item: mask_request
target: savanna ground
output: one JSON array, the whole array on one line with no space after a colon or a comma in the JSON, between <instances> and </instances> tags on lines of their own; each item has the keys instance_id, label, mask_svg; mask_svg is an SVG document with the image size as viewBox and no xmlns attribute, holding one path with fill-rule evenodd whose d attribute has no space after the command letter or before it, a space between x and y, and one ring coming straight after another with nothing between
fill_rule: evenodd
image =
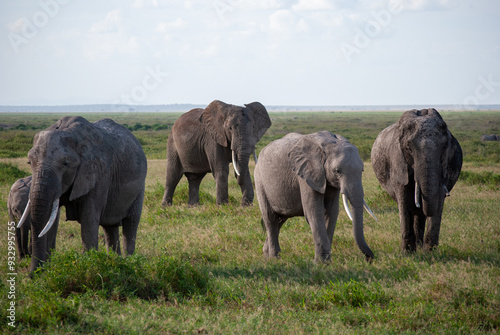
<instances>
[{"instance_id":1,"label":"savanna ground","mask_svg":"<svg viewBox=\"0 0 500 335\"><path fill-rule=\"evenodd\" d=\"M464 150L464 164L460 179L445 202L439 249L431 253L420 251L407 255L400 253L399 223L397 206L379 186L370 164L370 150L377 133L400 118L401 112L271 113L273 124L258 144L257 151L271 141L291 132L309 133L325 129L344 136L357 146L365 163L363 182L366 200L378 217L378 223L365 214L365 238L377 258L369 265L354 244L350 222L343 210L340 214L333 242L332 259L329 264L315 264L313 242L309 227L303 218L289 219L280 233L281 259L269 260L263 259L262 250L265 234L261 227L258 203L246 208L239 207L241 195L234 176L230 176L230 201L228 205L215 206L215 182L208 174L201 186L201 205L195 208L187 207L187 182L184 177L175 194L173 206L165 209L160 206L164 188L166 140L172 125L179 115L171 113L83 115L92 122L106 116L130 127L141 142L148 158L147 187L135 255L124 258L105 251L102 232L99 251L82 254L79 226L76 222L62 221L58 233L57 249L43 270L30 279L27 272L29 260L16 261L15 298L11 297L7 264L8 244L6 200L10 185L18 178L30 174L26 155L32 144L33 135L58 120L62 114L0 114L0 124L10 128L0 131L0 212L4 227L0 237L1 280L0 285L0 331L16 333L72 333L135 334L204 333L297 334L303 333L466 334L498 333L500 323L500 142L480 142L481 134L500 134L500 111L485 112L442 112L443 117ZM15 301L15 328L10 327L7 308Z\"/></svg>"}]
</instances>

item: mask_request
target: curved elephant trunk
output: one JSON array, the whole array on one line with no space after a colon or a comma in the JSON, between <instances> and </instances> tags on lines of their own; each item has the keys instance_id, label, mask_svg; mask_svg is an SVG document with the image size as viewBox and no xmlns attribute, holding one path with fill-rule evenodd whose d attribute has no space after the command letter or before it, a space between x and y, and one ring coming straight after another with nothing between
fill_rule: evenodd
<instances>
[{"instance_id":1,"label":"curved elephant trunk","mask_svg":"<svg viewBox=\"0 0 500 335\"><path fill-rule=\"evenodd\" d=\"M349 216L353 223L353 233L356 244L360 250L365 256L367 261L374 259L374 255L372 251L367 244L364 237L363 212L364 206L368 212L376 219L372 212L366 204L364 200L364 194L361 183L360 183L354 187L349 189L345 189L341 190L343 199L344 206ZM349 209L347 198L351 202L353 209L351 212Z\"/></svg>"},{"instance_id":2,"label":"curved elephant trunk","mask_svg":"<svg viewBox=\"0 0 500 335\"><path fill-rule=\"evenodd\" d=\"M51 227L57 215L59 207L59 183L54 171L46 170L37 173L33 178L30 194L30 211L32 222L32 258L30 266L30 272L32 273L46 260L48 255L47 240L44 235ZM52 222L47 228L46 224Z\"/></svg>"},{"instance_id":3,"label":"curved elephant trunk","mask_svg":"<svg viewBox=\"0 0 500 335\"><path fill-rule=\"evenodd\" d=\"M417 208L421 208L427 217L433 217L437 212L439 207L439 203L444 194L443 184L439 175L441 169L435 162L434 164L427 162L427 167L424 169L420 169L425 173L415 175L415 204Z\"/></svg>"}]
</instances>

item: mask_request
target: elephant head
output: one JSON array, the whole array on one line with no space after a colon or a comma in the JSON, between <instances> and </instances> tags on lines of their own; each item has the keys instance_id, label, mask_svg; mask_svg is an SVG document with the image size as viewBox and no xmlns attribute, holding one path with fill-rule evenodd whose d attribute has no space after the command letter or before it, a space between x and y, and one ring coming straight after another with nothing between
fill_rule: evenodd
<instances>
[{"instance_id":1,"label":"elephant head","mask_svg":"<svg viewBox=\"0 0 500 335\"><path fill-rule=\"evenodd\" d=\"M241 185L248 178L249 172L248 166L250 155L254 153L256 144L271 125L271 121L266 109L260 102L254 102L247 104L243 107L227 104L219 100L215 100L208 105L204 110L201 116L202 123L205 127L206 132L212 136L218 144L231 149L233 166L238 177L238 181ZM247 198L253 199L253 195Z\"/></svg>"},{"instance_id":2,"label":"elephant head","mask_svg":"<svg viewBox=\"0 0 500 335\"><path fill-rule=\"evenodd\" d=\"M43 237L52 227L59 213L60 201L72 201L84 195L95 186L99 176L108 173L102 168L103 164L100 157L100 147L104 144L100 132L87 121L80 117L65 117L47 129L35 135L32 149L28 153L29 162L32 170L32 181L28 204L25 210L25 217L30 214L32 227L32 260L30 266L30 273L35 270L47 259L48 253L47 239ZM67 216L75 215L71 210L67 208ZM96 145L94 146L90 146L90 140ZM20 222L19 227L24 223Z\"/></svg>"},{"instance_id":3,"label":"elephant head","mask_svg":"<svg viewBox=\"0 0 500 335\"><path fill-rule=\"evenodd\" d=\"M327 131L322 131L314 134L302 136L289 153L290 164L293 171L315 191L324 195L329 187L339 191L342 196L345 209L353 224L353 233L358 248L364 253L368 260L374 259L374 255L364 239L363 224L363 208L365 208L372 217L376 219L364 200L364 193L362 183L362 174L364 167L357 148L341 135L334 135ZM353 208L353 212L349 208L347 198ZM333 231L329 233L331 242Z\"/></svg>"},{"instance_id":4,"label":"elephant head","mask_svg":"<svg viewBox=\"0 0 500 335\"><path fill-rule=\"evenodd\" d=\"M28 202L32 176L27 176L29 177L22 178L16 181L12 186L8 196L7 204L10 220L15 222L20 220ZM26 256L31 255L31 247L29 243L29 231L31 227L31 223L29 222L22 227L16 229L16 244L18 249L18 253L20 260Z\"/></svg>"},{"instance_id":5,"label":"elephant head","mask_svg":"<svg viewBox=\"0 0 500 335\"><path fill-rule=\"evenodd\" d=\"M449 164L461 165L461 152L457 141L452 135L443 119L435 109L425 109L421 110L412 110L404 113L397 124L397 128L399 132L399 144L408 168L397 169L396 173L403 174L397 178L403 180L414 179L415 187L415 206L421 208L426 216L431 217L435 215L440 206L440 201L449 194L460 172L460 168L450 168Z\"/></svg>"}]
</instances>

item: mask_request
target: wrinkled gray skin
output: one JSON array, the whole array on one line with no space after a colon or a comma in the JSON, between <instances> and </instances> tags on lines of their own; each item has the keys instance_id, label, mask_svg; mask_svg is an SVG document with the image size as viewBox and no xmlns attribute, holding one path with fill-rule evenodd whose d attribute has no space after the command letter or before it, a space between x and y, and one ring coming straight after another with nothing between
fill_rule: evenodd
<instances>
[{"instance_id":1,"label":"wrinkled gray skin","mask_svg":"<svg viewBox=\"0 0 500 335\"><path fill-rule=\"evenodd\" d=\"M363 230L363 215L364 193L362 185L363 163L355 146L341 136L324 131L307 135L292 133L272 142L261 151L254 173L257 196L267 236L263 249L264 255L268 257L277 257L280 251L278 238L281 227L289 217L304 216L311 228L315 245L315 261L328 261L331 256L331 246L339 210L339 195L344 193L353 206L353 231L356 243L368 260L374 259L374 254L365 242Z\"/></svg>"},{"instance_id":2,"label":"wrinkled gray skin","mask_svg":"<svg viewBox=\"0 0 500 335\"><path fill-rule=\"evenodd\" d=\"M212 172L216 182L216 204L228 203L228 186L229 164L232 160L232 150L236 155L236 159L240 175L236 177L242 192L241 205L249 205L253 203L254 191L248 166L250 155L255 151L255 145L271 125L271 121L265 107L258 102L247 104L243 107L227 104L216 99L204 109L194 109L180 116L173 126L167 144L167 162L165 191L162 203L164 207L172 204L172 200L175 189L183 174L187 177L189 185L189 205L195 205L199 203L199 187L202 180L207 173Z\"/></svg>"},{"instance_id":3,"label":"wrinkled gray skin","mask_svg":"<svg viewBox=\"0 0 500 335\"><path fill-rule=\"evenodd\" d=\"M446 192L443 186L450 192L459 177L462 164L462 151L460 145L448 129L446 124L438 112L434 109L408 111L403 114L398 122L383 130L374 142L371 154L371 159L374 171L381 185L398 204L401 228L401 250L406 251L415 251L418 244L426 250L430 250L438 246L442 212ZM416 193L416 182L420 186ZM429 223L425 232L426 221Z\"/></svg>"},{"instance_id":4,"label":"wrinkled gray skin","mask_svg":"<svg viewBox=\"0 0 500 335\"><path fill-rule=\"evenodd\" d=\"M7 204L10 221L15 223L17 225L26 207L29 198L32 176L28 176L17 180L12 186L8 195ZM16 243L19 259L23 258L31 255L31 241L29 236L31 228L31 218L28 216L27 220L21 228L16 228ZM48 250L45 251L50 255L51 250L55 249L57 228L59 220L59 215L58 215L54 224L44 237L48 240L46 243Z\"/></svg>"},{"instance_id":5,"label":"wrinkled gray skin","mask_svg":"<svg viewBox=\"0 0 500 335\"><path fill-rule=\"evenodd\" d=\"M38 237L49 218L55 198L60 198L60 206L65 206L67 219L78 221L81 225L83 250L98 249L98 236L99 224L103 227L107 246L120 254L119 226L122 226L124 248L127 254L131 254L135 251L136 234L141 214L144 195L145 179L147 171L147 161L141 145L129 130L109 119L103 119L91 124L82 117L64 117L53 125L35 136L33 146L28 155L33 177L29 198L31 203L32 249L33 255L29 271L34 272L47 258L47 240Z\"/></svg>"}]
</instances>

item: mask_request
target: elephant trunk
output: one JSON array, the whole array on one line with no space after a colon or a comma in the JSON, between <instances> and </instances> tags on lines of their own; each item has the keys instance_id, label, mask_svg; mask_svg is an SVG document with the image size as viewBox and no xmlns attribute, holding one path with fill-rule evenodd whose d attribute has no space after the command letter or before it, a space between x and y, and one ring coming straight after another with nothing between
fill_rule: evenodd
<instances>
[{"instance_id":1,"label":"elephant trunk","mask_svg":"<svg viewBox=\"0 0 500 335\"><path fill-rule=\"evenodd\" d=\"M374 259L374 255L372 251L366 242L364 237L363 214L364 207L365 205L363 188L360 181L360 183L348 189L342 188L341 191L345 200L344 194L347 197L353 208L350 214L353 224L353 233L356 244L361 251L365 256L367 261ZM348 201L344 200L344 206L348 208L347 202Z\"/></svg>"},{"instance_id":2,"label":"elephant trunk","mask_svg":"<svg viewBox=\"0 0 500 335\"><path fill-rule=\"evenodd\" d=\"M422 172L415 174L415 202L417 207L421 207L424 213L427 217L431 217L435 215L438 210L440 200L443 196L444 191L443 184L439 175L441 170L437 164L428 164L426 168L418 170Z\"/></svg>"},{"instance_id":3,"label":"elephant trunk","mask_svg":"<svg viewBox=\"0 0 500 335\"><path fill-rule=\"evenodd\" d=\"M54 211L53 207L55 200L59 198L59 192L60 184L56 175L52 170L39 170L33 178L30 194L30 210L32 222L32 258L30 266L30 272L33 273L47 258L48 247L47 244L47 238L41 234Z\"/></svg>"}]
</instances>

